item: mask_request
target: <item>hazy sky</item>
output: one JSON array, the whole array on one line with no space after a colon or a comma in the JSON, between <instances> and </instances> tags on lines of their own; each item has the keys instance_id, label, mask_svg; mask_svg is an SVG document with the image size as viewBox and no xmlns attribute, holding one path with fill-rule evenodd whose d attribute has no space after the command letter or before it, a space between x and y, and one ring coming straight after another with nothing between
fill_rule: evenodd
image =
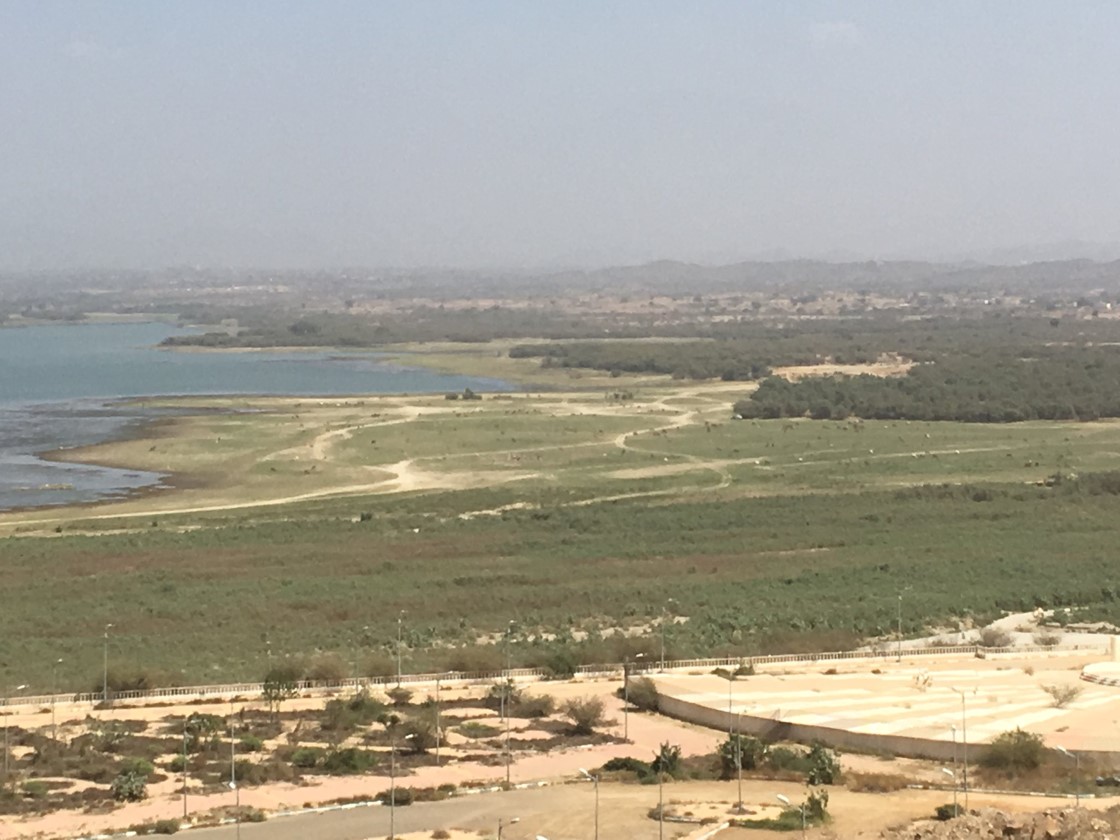
<instances>
[{"instance_id":1,"label":"hazy sky","mask_svg":"<svg viewBox=\"0 0 1120 840\"><path fill-rule=\"evenodd\" d=\"M723 262L781 249L806 256L842 251L879 256L944 254L1071 239L1120 243L1120 2L947 2L685 2L574 0L343 2L324 0L65 2L0 0L0 267L218 265L299 266L382 265L502 266L617 263L662 258Z\"/></svg>"}]
</instances>

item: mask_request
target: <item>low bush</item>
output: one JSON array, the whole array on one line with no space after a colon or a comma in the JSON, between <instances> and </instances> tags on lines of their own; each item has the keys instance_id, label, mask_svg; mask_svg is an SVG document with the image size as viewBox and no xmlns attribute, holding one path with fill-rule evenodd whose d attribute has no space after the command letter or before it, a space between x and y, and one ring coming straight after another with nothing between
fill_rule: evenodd
<instances>
[{"instance_id":1,"label":"low bush","mask_svg":"<svg viewBox=\"0 0 1120 840\"><path fill-rule=\"evenodd\" d=\"M906 777L898 774L886 773L869 772L865 773L845 773L845 784L848 789L854 792L879 793L887 793L905 789L912 781Z\"/></svg>"},{"instance_id":2,"label":"low bush","mask_svg":"<svg viewBox=\"0 0 1120 840\"><path fill-rule=\"evenodd\" d=\"M571 721L573 733L579 735L592 735L595 729L605 723L605 707L601 698L592 696L582 698L574 698L566 701L562 709L564 715Z\"/></svg>"},{"instance_id":3,"label":"low bush","mask_svg":"<svg viewBox=\"0 0 1120 840\"><path fill-rule=\"evenodd\" d=\"M410 703L413 697L413 692L410 690L401 686L397 686L389 689L386 693L393 706L398 708L406 706Z\"/></svg>"},{"instance_id":4,"label":"low bush","mask_svg":"<svg viewBox=\"0 0 1120 840\"><path fill-rule=\"evenodd\" d=\"M385 790L379 793L375 797L375 801L385 804L390 804L391 799L396 806L407 806L412 804L414 800L414 794L412 789L407 787L398 787L394 789Z\"/></svg>"},{"instance_id":5,"label":"low bush","mask_svg":"<svg viewBox=\"0 0 1120 840\"><path fill-rule=\"evenodd\" d=\"M110 785L110 792L113 799L119 802L134 802L141 801L147 797L146 783L146 776L135 772L125 772L117 776Z\"/></svg>"},{"instance_id":6,"label":"low bush","mask_svg":"<svg viewBox=\"0 0 1120 840\"><path fill-rule=\"evenodd\" d=\"M659 694L655 683L648 677L641 676L630 678L628 687L625 696L631 706L644 711L657 711L659 702Z\"/></svg>"},{"instance_id":7,"label":"low bush","mask_svg":"<svg viewBox=\"0 0 1120 840\"><path fill-rule=\"evenodd\" d=\"M325 752L321 748L305 747L294 750L289 760L294 767L302 769L314 769L322 760Z\"/></svg>"},{"instance_id":8,"label":"low bush","mask_svg":"<svg viewBox=\"0 0 1120 840\"><path fill-rule=\"evenodd\" d=\"M535 695L524 692L517 697L515 702L511 702L509 713L514 717L536 719L547 717L553 714L555 710L555 699L550 695L545 694Z\"/></svg>"},{"instance_id":9,"label":"low bush","mask_svg":"<svg viewBox=\"0 0 1120 840\"><path fill-rule=\"evenodd\" d=\"M1012 641L1012 637L1010 633L1000 628L990 625L980 630L980 642L982 646L993 648L1001 648L1009 646Z\"/></svg>"},{"instance_id":10,"label":"low bush","mask_svg":"<svg viewBox=\"0 0 1120 840\"><path fill-rule=\"evenodd\" d=\"M347 748L328 752L322 761L322 768L328 773L334 775L351 775L363 773L377 764L377 757L374 753L356 748Z\"/></svg>"},{"instance_id":11,"label":"low bush","mask_svg":"<svg viewBox=\"0 0 1120 840\"><path fill-rule=\"evenodd\" d=\"M959 807L953 803L948 803L936 807L935 812L935 819L942 821L947 821L953 819L963 812Z\"/></svg>"},{"instance_id":12,"label":"low bush","mask_svg":"<svg viewBox=\"0 0 1120 840\"><path fill-rule=\"evenodd\" d=\"M259 752L263 749L264 743L262 739L252 734L243 734L239 739L238 746L240 752Z\"/></svg>"},{"instance_id":13,"label":"low bush","mask_svg":"<svg viewBox=\"0 0 1120 840\"><path fill-rule=\"evenodd\" d=\"M1036 769L1043 763L1046 753L1042 736L1016 728L995 737L980 755L980 763L983 767L999 771L1011 778L1028 771Z\"/></svg>"}]
</instances>

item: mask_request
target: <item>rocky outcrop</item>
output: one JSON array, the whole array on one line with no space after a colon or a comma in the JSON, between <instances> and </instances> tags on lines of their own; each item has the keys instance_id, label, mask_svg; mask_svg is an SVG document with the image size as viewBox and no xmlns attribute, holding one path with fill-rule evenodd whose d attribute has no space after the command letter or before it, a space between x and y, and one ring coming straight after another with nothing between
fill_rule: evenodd
<instances>
[{"instance_id":1,"label":"rocky outcrop","mask_svg":"<svg viewBox=\"0 0 1120 840\"><path fill-rule=\"evenodd\" d=\"M991 809L983 809L946 821L927 820L914 823L904 828L887 830L882 836L886 840L1102 840L1120 840L1120 805L1105 811L1074 809L1050 810L1029 814L1009 813Z\"/></svg>"}]
</instances>

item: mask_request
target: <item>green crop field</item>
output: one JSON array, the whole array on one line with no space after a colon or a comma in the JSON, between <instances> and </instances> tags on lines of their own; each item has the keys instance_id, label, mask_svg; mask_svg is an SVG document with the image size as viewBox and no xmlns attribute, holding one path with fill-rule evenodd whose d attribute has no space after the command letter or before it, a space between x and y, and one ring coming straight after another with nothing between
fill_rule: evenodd
<instances>
[{"instance_id":1,"label":"green crop field","mask_svg":"<svg viewBox=\"0 0 1120 840\"><path fill-rule=\"evenodd\" d=\"M491 645L471 649L515 622L509 653L516 662L554 665L656 650L663 615L670 654L690 655L838 647L891 632L901 592L906 634L1041 604L1077 604L1109 616L1120 579L1113 552L1120 541L1120 487L1106 475L1120 462L1120 422L990 424L731 419L730 405L744 389L724 386L652 389L623 402L592 394L457 401L399 397L344 401L184 401L254 411L229 415L200 414L159 425L148 439L109 444L81 457L177 472L181 490L88 508L9 514L0 519L4 587L0 592L0 682L49 689L53 661L61 657L60 682L75 690L99 684L104 626L111 622L110 657L113 670L167 683L261 677L272 656L334 657L349 670L385 670L403 609L405 669L498 665L502 654ZM600 638L607 628L628 628L634 638Z\"/></svg>"}]
</instances>

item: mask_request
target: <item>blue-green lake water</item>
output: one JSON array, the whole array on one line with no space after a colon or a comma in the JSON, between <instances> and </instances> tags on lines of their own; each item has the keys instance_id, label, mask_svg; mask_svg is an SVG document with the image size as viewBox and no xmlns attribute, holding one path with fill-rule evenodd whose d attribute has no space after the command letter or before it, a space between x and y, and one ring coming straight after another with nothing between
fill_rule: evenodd
<instances>
[{"instance_id":1,"label":"blue-green lake water","mask_svg":"<svg viewBox=\"0 0 1120 840\"><path fill-rule=\"evenodd\" d=\"M438 393L470 388L478 392L509 391L512 387L500 380L454 376L382 362L375 354L332 351L287 352L174 352L156 347L164 337L185 332L165 324L133 323L0 328L0 510L101 500L159 484L162 475L42 460L38 454L118 438L159 413L119 404L121 398L144 396L225 394L324 395L395 393Z\"/></svg>"}]
</instances>

